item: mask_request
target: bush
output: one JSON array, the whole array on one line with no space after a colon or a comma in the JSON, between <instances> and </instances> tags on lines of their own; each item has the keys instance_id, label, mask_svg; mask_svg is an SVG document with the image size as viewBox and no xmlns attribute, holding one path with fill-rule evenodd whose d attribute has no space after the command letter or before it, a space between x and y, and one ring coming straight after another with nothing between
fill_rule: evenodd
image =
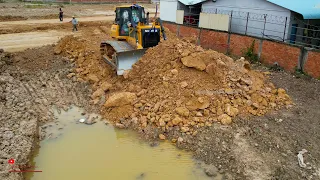
<instances>
[{"instance_id":1,"label":"bush","mask_svg":"<svg viewBox=\"0 0 320 180\"><path fill-rule=\"evenodd\" d=\"M257 63L259 60L258 54L254 53L255 41L254 39L252 43L245 51L244 53L243 51L243 56L247 59L252 63Z\"/></svg>"}]
</instances>

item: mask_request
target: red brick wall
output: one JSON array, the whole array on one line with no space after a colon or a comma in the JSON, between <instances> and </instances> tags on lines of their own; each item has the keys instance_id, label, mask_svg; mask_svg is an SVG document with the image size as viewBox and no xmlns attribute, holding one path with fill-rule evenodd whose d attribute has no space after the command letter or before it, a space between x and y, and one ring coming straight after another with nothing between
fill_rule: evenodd
<instances>
[{"instance_id":1,"label":"red brick wall","mask_svg":"<svg viewBox=\"0 0 320 180\"><path fill-rule=\"evenodd\" d=\"M310 51L309 50L308 55L306 62L304 66L304 72L311 76L315 78L320 78L320 52Z\"/></svg>"},{"instance_id":2,"label":"red brick wall","mask_svg":"<svg viewBox=\"0 0 320 180\"><path fill-rule=\"evenodd\" d=\"M287 71L294 72L296 67L298 66L301 51L300 47L295 46L291 46L286 44L265 40L263 40L261 56L261 61L265 64L272 65L276 62ZM200 34L200 44L202 47L212 49L223 53L227 52L228 33L201 29L201 34L199 29L180 25L180 33L179 31L181 37L190 37L199 36L199 32ZM230 39L230 52L234 55L239 56L243 56L243 52L252 44L253 40L255 40L255 53L258 53L259 46L260 40L253 37L231 34ZM308 56L304 68L304 72L316 78L320 78L320 52L313 51L309 51ZM164 23L164 26L174 33L178 32L177 31L177 25L170 23Z\"/></svg>"},{"instance_id":3,"label":"red brick wall","mask_svg":"<svg viewBox=\"0 0 320 180\"><path fill-rule=\"evenodd\" d=\"M227 52L227 48L228 34L226 33L213 31L207 30L202 30L200 38L200 45L205 48L209 48L220 52L225 53Z\"/></svg>"},{"instance_id":4,"label":"red brick wall","mask_svg":"<svg viewBox=\"0 0 320 180\"><path fill-rule=\"evenodd\" d=\"M176 33L177 31L177 25L175 24L167 23L163 23L163 26L167 28L168 28L169 31L173 33Z\"/></svg>"},{"instance_id":5,"label":"red brick wall","mask_svg":"<svg viewBox=\"0 0 320 180\"><path fill-rule=\"evenodd\" d=\"M230 38L230 52L234 55L239 56L243 56L243 51L246 51L248 47L250 47L253 41L255 40L254 51L256 53L258 53L259 45L260 40L252 37L245 36L232 34Z\"/></svg>"},{"instance_id":6,"label":"red brick wall","mask_svg":"<svg viewBox=\"0 0 320 180\"><path fill-rule=\"evenodd\" d=\"M275 63L276 62L287 71L294 72L296 67L297 65L298 67L298 61L300 54L300 48L280 43L264 40L263 43L262 48L262 52L261 56L262 60L263 63L271 65Z\"/></svg>"},{"instance_id":7,"label":"red brick wall","mask_svg":"<svg viewBox=\"0 0 320 180\"><path fill-rule=\"evenodd\" d=\"M199 29L190 27L184 26L181 25L179 31L179 36L182 37L193 37L197 38L199 35Z\"/></svg>"}]
</instances>

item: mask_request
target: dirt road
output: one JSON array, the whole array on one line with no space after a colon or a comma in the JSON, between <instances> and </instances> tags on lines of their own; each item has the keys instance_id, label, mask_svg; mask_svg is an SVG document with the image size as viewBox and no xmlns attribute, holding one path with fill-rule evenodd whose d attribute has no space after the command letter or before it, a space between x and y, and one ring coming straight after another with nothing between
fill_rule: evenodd
<instances>
[{"instance_id":1,"label":"dirt road","mask_svg":"<svg viewBox=\"0 0 320 180\"><path fill-rule=\"evenodd\" d=\"M70 23L70 22L72 18L65 18L63 22L60 22L58 18L56 19L51 19L33 20L13 21L0 22L0 26L20 25L27 25L44 24L57 24L66 23ZM94 21L110 21L114 20L114 16L95 16L91 17L81 17L76 19L80 22L79 23L83 22Z\"/></svg>"},{"instance_id":2,"label":"dirt road","mask_svg":"<svg viewBox=\"0 0 320 180\"><path fill-rule=\"evenodd\" d=\"M15 21L10 21L0 22L0 26L21 25L25 25L44 24L57 24L66 23L70 23L70 22L72 18L65 18L63 22L60 22L58 18L56 19L44 19L38 20L40 19L34 20L35 19L31 20ZM89 17L80 17L76 19L80 22L79 23L83 22L98 21L112 21L114 20L114 16L93 16ZM150 12L150 17L152 17L156 14L151 14Z\"/></svg>"},{"instance_id":3,"label":"dirt road","mask_svg":"<svg viewBox=\"0 0 320 180\"><path fill-rule=\"evenodd\" d=\"M52 30L54 31L40 32L34 32L22 33L8 34L0 35L0 39L1 43L0 48L5 50L7 52L15 52L24 50L28 48L33 48L56 43L59 39L67 35L72 34L72 32L68 31L58 31Z\"/></svg>"},{"instance_id":4,"label":"dirt road","mask_svg":"<svg viewBox=\"0 0 320 180\"><path fill-rule=\"evenodd\" d=\"M43 29L44 25L46 28L44 29L58 29L60 30L53 30L37 32L14 33L4 34L0 35L0 42L1 40L0 48L6 50L4 51L13 52L20 51L29 48L40 47L44 45L53 44L57 42L61 38L67 35L72 34L71 30L71 26L70 22L71 18L66 18L62 23L57 19L28 20L20 21L12 21L0 22L0 29L3 31L13 32L21 28L22 32L31 26L31 29L36 31L38 27L42 27L38 29ZM77 36L81 33L81 29L88 25L81 22L110 22L115 18L112 16L94 16L92 17L83 17L77 18L79 22L79 27L80 31L75 34ZM59 26L63 26L65 29L59 29ZM36 29L32 29L33 25Z\"/></svg>"},{"instance_id":5,"label":"dirt road","mask_svg":"<svg viewBox=\"0 0 320 180\"><path fill-rule=\"evenodd\" d=\"M1 40L0 48L8 52L14 52L21 51L28 48L40 47L45 45L52 44L56 43L59 39L67 35L72 34L71 30L61 29L63 30L53 30L37 32L16 33L4 34L0 35L0 42ZM67 27L70 22L71 18L66 18L62 23L55 19L31 20L18 21L14 21L0 22L1 28L9 28L14 27L18 25L24 26L31 25L44 25L48 26L48 24L61 24ZM78 18L80 28L82 28L81 22L90 22L105 21L109 21L113 20L113 16L97 16L95 17L84 17ZM75 34L77 37L81 31ZM52 30L55 28L51 26Z\"/></svg>"}]
</instances>

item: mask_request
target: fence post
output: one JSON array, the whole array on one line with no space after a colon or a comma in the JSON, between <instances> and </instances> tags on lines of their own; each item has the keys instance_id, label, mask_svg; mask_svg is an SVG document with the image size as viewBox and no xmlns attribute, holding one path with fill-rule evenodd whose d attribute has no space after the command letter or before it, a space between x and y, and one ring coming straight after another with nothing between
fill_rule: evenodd
<instances>
[{"instance_id":1,"label":"fence post","mask_svg":"<svg viewBox=\"0 0 320 180\"><path fill-rule=\"evenodd\" d=\"M303 46L301 48L300 55L298 61L298 68L297 66L298 70L299 70L303 71L305 63L306 63L308 56L308 52L310 49Z\"/></svg>"},{"instance_id":2,"label":"fence post","mask_svg":"<svg viewBox=\"0 0 320 180\"><path fill-rule=\"evenodd\" d=\"M263 39L265 35L265 31L266 21L267 14L264 14L264 25L262 37Z\"/></svg>"},{"instance_id":3,"label":"fence post","mask_svg":"<svg viewBox=\"0 0 320 180\"><path fill-rule=\"evenodd\" d=\"M232 24L233 10L231 10L230 21L229 30L229 34L231 32Z\"/></svg>"},{"instance_id":4,"label":"fence post","mask_svg":"<svg viewBox=\"0 0 320 180\"><path fill-rule=\"evenodd\" d=\"M200 46L201 44L201 38L202 28L200 28L199 31L198 35L197 44L198 45Z\"/></svg>"},{"instance_id":5,"label":"fence post","mask_svg":"<svg viewBox=\"0 0 320 180\"><path fill-rule=\"evenodd\" d=\"M258 55L259 62L261 62L262 46L263 46L263 39L260 39L259 42Z\"/></svg>"},{"instance_id":6,"label":"fence post","mask_svg":"<svg viewBox=\"0 0 320 180\"><path fill-rule=\"evenodd\" d=\"M245 35L247 35L248 24L249 16L249 12L247 12L247 19L246 26Z\"/></svg>"},{"instance_id":7,"label":"fence post","mask_svg":"<svg viewBox=\"0 0 320 180\"><path fill-rule=\"evenodd\" d=\"M286 16L285 25L283 38L283 42L285 42L285 37L287 24L287 18Z\"/></svg>"},{"instance_id":8,"label":"fence post","mask_svg":"<svg viewBox=\"0 0 320 180\"><path fill-rule=\"evenodd\" d=\"M228 32L227 47L227 54L231 53L230 52L230 44L231 32L232 24L233 10L231 12L230 19L230 23Z\"/></svg>"}]
</instances>

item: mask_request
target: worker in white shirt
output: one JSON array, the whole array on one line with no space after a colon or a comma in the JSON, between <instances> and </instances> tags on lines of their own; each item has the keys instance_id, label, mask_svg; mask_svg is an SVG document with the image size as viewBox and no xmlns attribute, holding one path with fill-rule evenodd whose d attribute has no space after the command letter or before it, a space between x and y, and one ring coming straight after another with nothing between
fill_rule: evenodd
<instances>
[{"instance_id":1,"label":"worker in white shirt","mask_svg":"<svg viewBox=\"0 0 320 180\"><path fill-rule=\"evenodd\" d=\"M78 31L77 27L78 23L77 18L76 20L75 16L72 16L72 20L69 22L72 22L73 26L73 32L74 30Z\"/></svg>"}]
</instances>

